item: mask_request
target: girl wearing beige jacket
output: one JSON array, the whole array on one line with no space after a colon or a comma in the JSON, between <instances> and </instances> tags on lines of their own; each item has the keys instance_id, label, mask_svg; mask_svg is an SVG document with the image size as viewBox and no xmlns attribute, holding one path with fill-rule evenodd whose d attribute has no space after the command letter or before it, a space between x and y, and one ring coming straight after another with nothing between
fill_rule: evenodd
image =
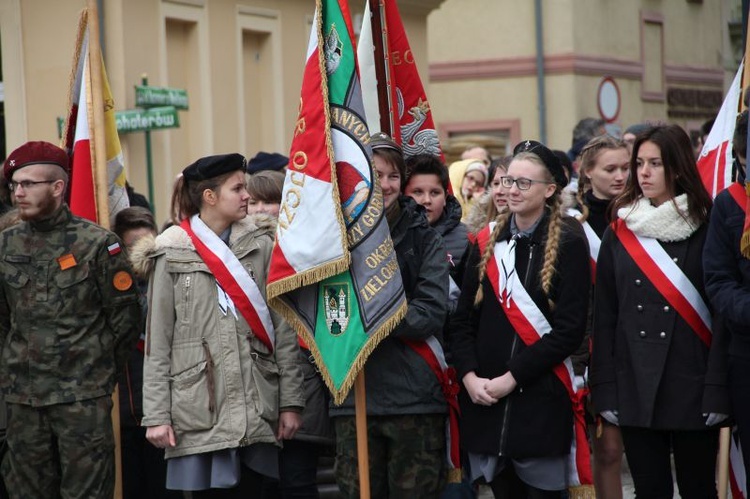
<instances>
[{"instance_id":1,"label":"girl wearing beige jacket","mask_svg":"<svg viewBox=\"0 0 750 499\"><path fill-rule=\"evenodd\" d=\"M291 329L265 305L266 274L273 242L273 221L260 217L246 217L247 199L244 176L245 160L239 153L203 158L184 170L178 197L184 220L134 250L132 257L136 265L150 271L149 306L144 372L143 403L147 439L156 446L165 449L168 462L167 488L192 491L195 499L219 497L254 497L264 476L278 476L277 453L281 440L291 438L300 426L300 413L304 405L297 341Z\"/></svg>"}]
</instances>

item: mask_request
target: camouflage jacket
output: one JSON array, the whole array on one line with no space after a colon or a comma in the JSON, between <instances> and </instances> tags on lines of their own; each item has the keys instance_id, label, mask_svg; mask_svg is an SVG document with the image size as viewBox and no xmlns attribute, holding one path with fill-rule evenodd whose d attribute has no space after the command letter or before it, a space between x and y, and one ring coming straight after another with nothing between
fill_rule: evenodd
<instances>
[{"instance_id":1,"label":"camouflage jacket","mask_svg":"<svg viewBox=\"0 0 750 499\"><path fill-rule=\"evenodd\" d=\"M125 363L139 335L141 324L138 294L129 263L117 237L112 233L86 220L73 216L66 205L50 217L42 221L24 222L0 233L0 385L8 402L40 406L83 400L109 394L113 390L116 373Z\"/></svg>"}]
</instances>

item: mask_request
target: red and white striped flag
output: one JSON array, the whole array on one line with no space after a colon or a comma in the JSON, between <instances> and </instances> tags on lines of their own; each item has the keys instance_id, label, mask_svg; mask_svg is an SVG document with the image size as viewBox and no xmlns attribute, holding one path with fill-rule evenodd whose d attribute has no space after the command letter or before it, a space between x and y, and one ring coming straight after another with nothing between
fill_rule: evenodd
<instances>
[{"instance_id":1,"label":"red and white striped flag","mask_svg":"<svg viewBox=\"0 0 750 499\"><path fill-rule=\"evenodd\" d=\"M743 63L741 63L736 75L728 91L719 113L707 138L697 162L698 170L704 185L712 198L732 183L732 142L742 91L742 85Z\"/></svg>"},{"instance_id":2,"label":"red and white striped flag","mask_svg":"<svg viewBox=\"0 0 750 499\"><path fill-rule=\"evenodd\" d=\"M76 51L73 65L74 71L70 85L68 113L63 136L65 141L63 146L71 156L71 168L69 205L73 213L84 218L101 223L96 197L96 179L95 168L92 83L89 47L88 13L84 10L79 23L79 30L76 42ZM109 218L113 221L117 212L129 206L125 183L126 179L122 151L116 127L114 103L102 60L102 77L101 90L104 106L104 130L106 147Z\"/></svg>"}]
</instances>

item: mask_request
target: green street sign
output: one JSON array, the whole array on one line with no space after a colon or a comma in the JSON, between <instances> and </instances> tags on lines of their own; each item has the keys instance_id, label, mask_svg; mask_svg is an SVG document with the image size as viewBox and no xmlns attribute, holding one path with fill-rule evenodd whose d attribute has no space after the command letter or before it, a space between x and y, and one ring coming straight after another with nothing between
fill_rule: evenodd
<instances>
[{"instance_id":1,"label":"green street sign","mask_svg":"<svg viewBox=\"0 0 750 499\"><path fill-rule=\"evenodd\" d=\"M146 108L151 107L168 106L172 106L183 111L188 109L188 98L186 89L180 89L164 87L157 87L141 85L135 85L136 106Z\"/></svg>"},{"instance_id":2,"label":"green street sign","mask_svg":"<svg viewBox=\"0 0 750 499\"><path fill-rule=\"evenodd\" d=\"M125 133L146 131L179 127L179 120L177 110L172 106L165 106L142 110L128 110L116 112L116 123L118 133Z\"/></svg>"}]
</instances>

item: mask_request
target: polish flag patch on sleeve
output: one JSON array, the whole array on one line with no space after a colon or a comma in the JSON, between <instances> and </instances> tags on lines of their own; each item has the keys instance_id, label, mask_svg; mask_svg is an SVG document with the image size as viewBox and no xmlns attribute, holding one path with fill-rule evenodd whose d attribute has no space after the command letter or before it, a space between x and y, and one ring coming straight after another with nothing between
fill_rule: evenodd
<instances>
[{"instance_id":1,"label":"polish flag patch on sleeve","mask_svg":"<svg viewBox=\"0 0 750 499\"><path fill-rule=\"evenodd\" d=\"M113 256L118 254L122 251L121 246L118 242L116 242L112 244L107 247L110 256Z\"/></svg>"}]
</instances>

